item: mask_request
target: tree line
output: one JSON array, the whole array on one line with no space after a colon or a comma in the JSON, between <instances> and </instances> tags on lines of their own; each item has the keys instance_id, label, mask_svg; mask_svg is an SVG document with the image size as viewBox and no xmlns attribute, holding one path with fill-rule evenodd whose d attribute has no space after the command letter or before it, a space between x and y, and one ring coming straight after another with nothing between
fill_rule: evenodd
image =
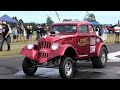
<instances>
[{"instance_id":1,"label":"tree line","mask_svg":"<svg viewBox=\"0 0 120 90\"><path fill-rule=\"evenodd\" d=\"M32 25L33 26L33 30L36 30L36 27L40 24L47 24L48 27L50 27L54 22L51 17L48 16L46 19L46 22L44 23L38 23L32 22L26 23L21 19L18 20L16 16L11 18L15 19L15 20L19 22L17 24L19 25L23 24L25 28L29 25ZM11 24L10 25L12 29L16 24L9 23L7 24Z\"/></svg>"},{"instance_id":2,"label":"tree line","mask_svg":"<svg viewBox=\"0 0 120 90\"><path fill-rule=\"evenodd\" d=\"M36 28L38 24L47 24L48 27L50 27L54 22L50 16L49 15L46 19L46 22L44 23L38 23L32 22L26 23L21 19L18 20L16 16L12 18L14 19L19 22L17 23L19 24L23 24L25 28L26 27L29 25L32 25L34 30L36 29L34 28ZM90 14L88 14L86 18L85 17L84 21L94 22L97 22L95 15L92 13ZM71 19L63 19L63 22L68 21L74 21ZM11 29L12 28L16 25L14 24L8 23L11 25ZM76 20L78 20L77 18Z\"/></svg>"}]
</instances>

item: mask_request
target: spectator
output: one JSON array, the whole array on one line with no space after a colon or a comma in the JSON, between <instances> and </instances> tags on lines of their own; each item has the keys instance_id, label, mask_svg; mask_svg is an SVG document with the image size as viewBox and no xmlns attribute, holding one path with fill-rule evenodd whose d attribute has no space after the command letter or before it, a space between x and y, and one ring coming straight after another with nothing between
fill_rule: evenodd
<instances>
[{"instance_id":1,"label":"spectator","mask_svg":"<svg viewBox=\"0 0 120 90\"><path fill-rule=\"evenodd\" d=\"M30 29L30 26L27 26L26 30L27 36L26 35L27 40L29 40L29 36L30 32L29 33Z\"/></svg>"},{"instance_id":2,"label":"spectator","mask_svg":"<svg viewBox=\"0 0 120 90\"><path fill-rule=\"evenodd\" d=\"M30 26L29 37L29 42L32 41L33 43L33 31L32 26Z\"/></svg>"},{"instance_id":3,"label":"spectator","mask_svg":"<svg viewBox=\"0 0 120 90\"><path fill-rule=\"evenodd\" d=\"M44 36L46 33L47 35L48 30L47 32L47 25L44 23L42 26L42 31L41 29L42 33L41 35Z\"/></svg>"},{"instance_id":4,"label":"spectator","mask_svg":"<svg viewBox=\"0 0 120 90\"><path fill-rule=\"evenodd\" d=\"M24 37L23 33L24 35L23 25L21 25L20 27L19 25L20 33L20 41L23 41L23 35Z\"/></svg>"},{"instance_id":5,"label":"spectator","mask_svg":"<svg viewBox=\"0 0 120 90\"><path fill-rule=\"evenodd\" d=\"M95 26L96 35L99 36L99 29L96 27Z\"/></svg>"},{"instance_id":6,"label":"spectator","mask_svg":"<svg viewBox=\"0 0 120 90\"><path fill-rule=\"evenodd\" d=\"M0 41L1 43L2 35L2 25L0 25Z\"/></svg>"},{"instance_id":7,"label":"spectator","mask_svg":"<svg viewBox=\"0 0 120 90\"><path fill-rule=\"evenodd\" d=\"M0 34L2 34L2 25L0 25Z\"/></svg>"},{"instance_id":8,"label":"spectator","mask_svg":"<svg viewBox=\"0 0 120 90\"><path fill-rule=\"evenodd\" d=\"M107 28L104 26L102 26L102 32L103 32L101 36L102 40L105 42L107 39Z\"/></svg>"},{"instance_id":9,"label":"spectator","mask_svg":"<svg viewBox=\"0 0 120 90\"><path fill-rule=\"evenodd\" d=\"M17 28L17 42L21 41L20 40L20 29L18 24L16 28Z\"/></svg>"},{"instance_id":10,"label":"spectator","mask_svg":"<svg viewBox=\"0 0 120 90\"><path fill-rule=\"evenodd\" d=\"M13 37L13 41L16 42L18 34L17 30L17 26L16 26L12 29Z\"/></svg>"},{"instance_id":11,"label":"spectator","mask_svg":"<svg viewBox=\"0 0 120 90\"><path fill-rule=\"evenodd\" d=\"M41 34L42 28L40 24L37 26L36 34L37 32L37 39L36 37L37 41L41 36Z\"/></svg>"},{"instance_id":12,"label":"spectator","mask_svg":"<svg viewBox=\"0 0 120 90\"><path fill-rule=\"evenodd\" d=\"M41 28L40 37L42 37L44 32L44 25L42 23Z\"/></svg>"},{"instance_id":13,"label":"spectator","mask_svg":"<svg viewBox=\"0 0 120 90\"><path fill-rule=\"evenodd\" d=\"M102 31L102 26L100 26L98 27L99 31L99 36L101 37L103 32Z\"/></svg>"},{"instance_id":14,"label":"spectator","mask_svg":"<svg viewBox=\"0 0 120 90\"><path fill-rule=\"evenodd\" d=\"M115 43L119 43L119 40L120 28L119 24L118 24L114 27L115 31Z\"/></svg>"},{"instance_id":15,"label":"spectator","mask_svg":"<svg viewBox=\"0 0 120 90\"><path fill-rule=\"evenodd\" d=\"M48 28L49 29L47 25L48 24L45 24L44 29L44 34L45 36L48 32Z\"/></svg>"},{"instance_id":16,"label":"spectator","mask_svg":"<svg viewBox=\"0 0 120 90\"><path fill-rule=\"evenodd\" d=\"M23 25L21 28L23 31L23 41L26 41L26 31Z\"/></svg>"},{"instance_id":17,"label":"spectator","mask_svg":"<svg viewBox=\"0 0 120 90\"><path fill-rule=\"evenodd\" d=\"M8 48L7 52L8 51L10 51L10 38L9 29L8 25L4 22L3 22L2 26L3 24L2 33L2 39L0 45L0 51L2 51L4 42L6 40Z\"/></svg>"},{"instance_id":18,"label":"spectator","mask_svg":"<svg viewBox=\"0 0 120 90\"><path fill-rule=\"evenodd\" d=\"M10 43L12 40L12 32L11 28L9 24L7 24L9 29L10 39Z\"/></svg>"}]
</instances>

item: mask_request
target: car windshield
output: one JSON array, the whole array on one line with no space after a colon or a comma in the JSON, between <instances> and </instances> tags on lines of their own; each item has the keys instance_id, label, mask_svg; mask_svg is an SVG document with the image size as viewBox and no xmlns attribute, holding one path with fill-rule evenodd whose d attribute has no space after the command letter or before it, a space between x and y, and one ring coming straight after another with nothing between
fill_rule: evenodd
<instances>
[{"instance_id":1,"label":"car windshield","mask_svg":"<svg viewBox=\"0 0 120 90\"><path fill-rule=\"evenodd\" d=\"M58 33L75 33L77 30L77 26L75 25L55 25L53 26L52 27L52 31L54 31Z\"/></svg>"}]
</instances>

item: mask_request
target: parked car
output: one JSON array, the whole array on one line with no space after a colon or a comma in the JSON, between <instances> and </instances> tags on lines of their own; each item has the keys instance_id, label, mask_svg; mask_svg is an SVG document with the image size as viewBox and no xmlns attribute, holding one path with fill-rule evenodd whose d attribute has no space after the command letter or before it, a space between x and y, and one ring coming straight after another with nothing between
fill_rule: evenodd
<instances>
[{"instance_id":1,"label":"parked car","mask_svg":"<svg viewBox=\"0 0 120 90\"><path fill-rule=\"evenodd\" d=\"M50 34L42 37L39 39L37 44L35 44L31 43L23 47L21 51L21 54L25 56L22 66L24 72L27 76L31 76L34 75L37 69L37 67L44 67L42 66L51 67L55 67L59 68L59 71L61 78L66 79L70 79L74 75L75 67L77 61L87 60L92 62L93 67L98 68L103 68L106 66L107 62L107 55L108 51L106 46L100 37L96 35L96 33L93 25L89 22L75 22L70 21L72 22L65 22L55 23L51 26L50 30Z\"/></svg>"},{"instance_id":2,"label":"parked car","mask_svg":"<svg viewBox=\"0 0 120 90\"><path fill-rule=\"evenodd\" d=\"M115 31L114 27L106 27L109 33L111 31L113 34Z\"/></svg>"}]
</instances>

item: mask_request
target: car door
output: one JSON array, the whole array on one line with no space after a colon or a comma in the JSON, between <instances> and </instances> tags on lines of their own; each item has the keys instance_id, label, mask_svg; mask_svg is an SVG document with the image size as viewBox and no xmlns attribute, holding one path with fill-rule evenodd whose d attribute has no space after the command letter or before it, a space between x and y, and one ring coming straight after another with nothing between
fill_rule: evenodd
<instances>
[{"instance_id":1,"label":"car door","mask_svg":"<svg viewBox=\"0 0 120 90\"><path fill-rule=\"evenodd\" d=\"M76 45L77 49L77 51L79 55L80 59L81 58L87 57L90 51L90 47L88 46L90 46L90 42L88 41L90 41L89 34L90 36L89 31L89 26L86 24L81 25L79 26L79 30L77 31L79 31L77 36L76 39L77 45L76 43L77 47Z\"/></svg>"}]
</instances>

